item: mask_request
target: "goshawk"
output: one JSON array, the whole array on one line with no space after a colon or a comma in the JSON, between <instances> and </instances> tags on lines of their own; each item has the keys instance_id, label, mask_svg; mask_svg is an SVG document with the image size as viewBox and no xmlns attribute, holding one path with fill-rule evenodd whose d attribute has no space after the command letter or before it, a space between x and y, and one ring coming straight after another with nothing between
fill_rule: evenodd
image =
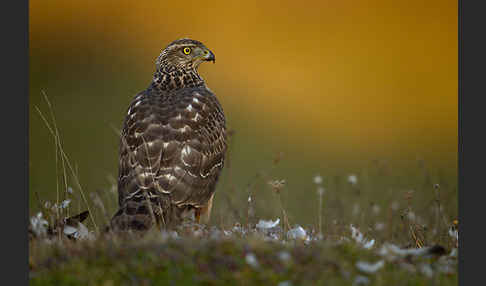
<instances>
[{"instance_id":1,"label":"goshawk","mask_svg":"<svg viewBox=\"0 0 486 286\"><path fill-rule=\"evenodd\" d=\"M111 228L119 230L146 230L157 224L168 227L178 226L185 218L191 218L198 222L202 219L207 221L210 215L216 183L223 167L227 145L225 119L221 105L198 72L199 65L206 61L215 61L215 56L203 43L189 39L179 39L169 44L161 53L156 61L156 71L149 87L136 95L129 106L123 125L120 142L118 187L119 209L111 220Z\"/></svg>"}]
</instances>

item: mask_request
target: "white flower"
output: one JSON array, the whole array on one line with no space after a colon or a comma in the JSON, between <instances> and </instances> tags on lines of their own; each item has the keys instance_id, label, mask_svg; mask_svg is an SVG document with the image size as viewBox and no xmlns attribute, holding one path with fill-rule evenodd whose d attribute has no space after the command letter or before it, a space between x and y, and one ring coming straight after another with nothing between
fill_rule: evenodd
<instances>
[{"instance_id":1,"label":"white flower","mask_svg":"<svg viewBox=\"0 0 486 286\"><path fill-rule=\"evenodd\" d=\"M68 187L67 190L68 193L72 194L73 192L72 188L70 187Z\"/></svg>"},{"instance_id":2,"label":"white flower","mask_svg":"<svg viewBox=\"0 0 486 286\"><path fill-rule=\"evenodd\" d=\"M351 234L352 238L356 241L360 243L363 241L364 237L362 233L356 228L351 224L350 227L352 233Z\"/></svg>"},{"instance_id":3,"label":"white flower","mask_svg":"<svg viewBox=\"0 0 486 286\"><path fill-rule=\"evenodd\" d=\"M72 235L76 233L77 231L78 233L78 229L69 225L65 225L63 231L64 234L70 236L68 235Z\"/></svg>"},{"instance_id":4,"label":"white flower","mask_svg":"<svg viewBox=\"0 0 486 286\"><path fill-rule=\"evenodd\" d=\"M306 240L307 238L307 236L306 231L300 226L298 225L292 229L288 231L287 236L291 239L293 239L298 240L296 239L302 240Z\"/></svg>"},{"instance_id":5,"label":"white flower","mask_svg":"<svg viewBox=\"0 0 486 286\"><path fill-rule=\"evenodd\" d=\"M356 263L356 267L361 271L369 274L374 273L380 269L384 266L384 260L380 260L373 264L363 261L359 261Z\"/></svg>"},{"instance_id":6,"label":"white flower","mask_svg":"<svg viewBox=\"0 0 486 286\"><path fill-rule=\"evenodd\" d=\"M245 259L246 263L255 268L258 268L259 266L259 264L256 257L253 253L248 253L247 255L246 253Z\"/></svg>"},{"instance_id":7,"label":"white flower","mask_svg":"<svg viewBox=\"0 0 486 286\"><path fill-rule=\"evenodd\" d=\"M449 256L452 257L457 257L457 248L453 248L450 253Z\"/></svg>"},{"instance_id":8,"label":"white flower","mask_svg":"<svg viewBox=\"0 0 486 286\"><path fill-rule=\"evenodd\" d=\"M232 232L231 231L223 230L223 234L226 236L231 236Z\"/></svg>"},{"instance_id":9,"label":"white flower","mask_svg":"<svg viewBox=\"0 0 486 286\"><path fill-rule=\"evenodd\" d=\"M356 228L351 224L350 226L352 234L351 235L354 240L363 247L363 248L368 249L372 248L375 242L375 240L373 239L369 240L365 239L363 234Z\"/></svg>"},{"instance_id":10,"label":"white flower","mask_svg":"<svg viewBox=\"0 0 486 286\"><path fill-rule=\"evenodd\" d=\"M64 209L68 207L71 201L70 199L65 199L67 200L62 201L59 207L59 208Z\"/></svg>"},{"instance_id":11,"label":"white flower","mask_svg":"<svg viewBox=\"0 0 486 286\"><path fill-rule=\"evenodd\" d=\"M373 239L370 240L362 244L363 248L368 249L372 248L375 242L375 240Z\"/></svg>"},{"instance_id":12,"label":"white flower","mask_svg":"<svg viewBox=\"0 0 486 286\"><path fill-rule=\"evenodd\" d=\"M412 248L406 249L402 249L399 247L393 244L385 243L378 252L378 255L388 258L389 260L393 260L399 257L414 256L426 256L429 252L431 248L432 247Z\"/></svg>"},{"instance_id":13,"label":"white flower","mask_svg":"<svg viewBox=\"0 0 486 286\"><path fill-rule=\"evenodd\" d=\"M449 236L457 240L458 240L458 232L459 231L455 230L451 227L452 228L449 228L448 232Z\"/></svg>"},{"instance_id":14,"label":"white flower","mask_svg":"<svg viewBox=\"0 0 486 286\"><path fill-rule=\"evenodd\" d=\"M31 217L30 221L32 228L32 229L37 236L40 236L46 234L47 230L48 222L41 217L43 216L41 212L40 212L35 216Z\"/></svg>"},{"instance_id":15,"label":"white flower","mask_svg":"<svg viewBox=\"0 0 486 286\"><path fill-rule=\"evenodd\" d=\"M76 239L93 239L94 237L93 233L89 232L89 231L85 225L80 222L79 221L77 226L78 227L76 227L69 225L64 225L63 232L66 236L71 236Z\"/></svg>"},{"instance_id":16,"label":"white flower","mask_svg":"<svg viewBox=\"0 0 486 286\"><path fill-rule=\"evenodd\" d=\"M242 227L241 226L239 223L235 223L235 225L233 227L231 231L233 235L234 234L244 235L246 234L246 230Z\"/></svg>"},{"instance_id":17,"label":"white flower","mask_svg":"<svg viewBox=\"0 0 486 286\"><path fill-rule=\"evenodd\" d=\"M277 220L273 221L271 220L265 221L267 220L259 220L258 225L257 223L256 228L260 229L264 229L273 228L277 226L279 224L280 220L278 217Z\"/></svg>"},{"instance_id":18,"label":"white flower","mask_svg":"<svg viewBox=\"0 0 486 286\"><path fill-rule=\"evenodd\" d=\"M323 181L322 177L320 175L316 175L314 178L314 183L317 184L321 184Z\"/></svg>"},{"instance_id":19,"label":"white flower","mask_svg":"<svg viewBox=\"0 0 486 286\"><path fill-rule=\"evenodd\" d=\"M348 177L348 182L352 184L352 185L356 185L358 181L358 179L356 175L354 174L350 174Z\"/></svg>"},{"instance_id":20,"label":"white flower","mask_svg":"<svg viewBox=\"0 0 486 286\"><path fill-rule=\"evenodd\" d=\"M248 197L248 203L251 203L252 200L251 195Z\"/></svg>"}]
</instances>

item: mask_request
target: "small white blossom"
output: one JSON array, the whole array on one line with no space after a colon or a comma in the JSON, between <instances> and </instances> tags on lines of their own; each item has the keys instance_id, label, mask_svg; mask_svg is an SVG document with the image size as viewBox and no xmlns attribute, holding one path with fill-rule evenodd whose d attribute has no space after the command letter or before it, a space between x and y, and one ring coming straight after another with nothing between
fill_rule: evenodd
<instances>
[{"instance_id":1,"label":"small white blossom","mask_svg":"<svg viewBox=\"0 0 486 286\"><path fill-rule=\"evenodd\" d=\"M452 227L450 228L449 228L448 232L449 236L455 239L456 240L458 240L458 231L452 228Z\"/></svg>"},{"instance_id":2,"label":"small white blossom","mask_svg":"<svg viewBox=\"0 0 486 286\"><path fill-rule=\"evenodd\" d=\"M64 209L68 207L71 201L70 199L65 199L67 200L62 201L59 207L59 208Z\"/></svg>"},{"instance_id":3,"label":"small white blossom","mask_svg":"<svg viewBox=\"0 0 486 286\"><path fill-rule=\"evenodd\" d=\"M70 235L74 235L78 230L78 229L69 225L65 225L63 231L64 234L69 236Z\"/></svg>"},{"instance_id":4,"label":"small white blossom","mask_svg":"<svg viewBox=\"0 0 486 286\"><path fill-rule=\"evenodd\" d=\"M316 175L314 178L314 183L317 184L322 184L323 180L321 176L320 175Z\"/></svg>"},{"instance_id":5,"label":"small white blossom","mask_svg":"<svg viewBox=\"0 0 486 286\"><path fill-rule=\"evenodd\" d=\"M359 261L356 263L356 267L362 272L367 273L369 274L374 273L383 267L385 263L384 264L384 260L380 260L375 263L372 264L364 261Z\"/></svg>"},{"instance_id":6,"label":"small white blossom","mask_svg":"<svg viewBox=\"0 0 486 286\"><path fill-rule=\"evenodd\" d=\"M232 232L231 231L223 230L223 234L226 236L231 236Z\"/></svg>"},{"instance_id":7,"label":"small white blossom","mask_svg":"<svg viewBox=\"0 0 486 286\"><path fill-rule=\"evenodd\" d=\"M366 241L363 245L362 243L363 248L368 249L372 248L375 242L375 241L376 240L372 239L368 241Z\"/></svg>"},{"instance_id":8,"label":"small white blossom","mask_svg":"<svg viewBox=\"0 0 486 286\"><path fill-rule=\"evenodd\" d=\"M457 257L457 248L453 248L450 253L449 256L452 257Z\"/></svg>"},{"instance_id":9,"label":"small white blossom","mask_svg":"<svg viewBox=\"0 0 486 286\"><path fill-rule=\"evenodd\" d=\"M356 185L358 181L358 179L356 175L354 174L350 174L348 177L348 182L353 185Z\"/></svg>"},{"instance_id":10,"label":"small white blossom","mask_svg":"<svg viewBox=\"0 0 486 286\"><path fill-rule=\"evenodd\" d=\"M363 247L363 248L368 249L372 248L375 242L375 240L373 239L369 240L365 239L363 234L356 228L352 225L350 225L351 231L352 232L351 235L354 240Z\"/></svg>"},{"instance_id":11,"label":"small white blossom","mask_svg":"<svg viewBox=\"0 0 486 286\"><path fill-rule=\"evenodd\" d=\"M88 230L86 226L80 222L78 222L77 227L76 227L69 225L64 225L63 232L66 235L76 239L92 239L94 238L94 234Z\"/></svg>"},{"instance_id":12,"label":"small white blossom","mask_svg":"<svg viewBox=\"0 0 486 286\"><path fill-rule=\"evenodd\" d=\"M287 235L290 239L301 240L305 240L308 238L306 232L301 226L298 225L292 229L288 231Z\"/></svg>"},{"instance_id":13,"label":"small white blossom","mask_svg":"<svg viewBox=\"0 0 486 286\"><path fill-rule=\"evenodd\" d=\"M43 235L45 235L47 231L48 222L45 220L43 218L42 212L40 212L35 216L31 217L30 221L32 228L33 232L38 236Z\"/></svg>"},{"instance_id":14,"label":"small white blossom","mask_svg":"<svg viewBox=\"0 0 486 286\"><path fill-rule=\"evenodd\" d=\"M277 220L273 221L271 220L265 221L267 220L259 220L259 221L256 226L256 228L261 229L267 229L276 227L279 224L280 220L278 217Z\"/></svg>"},{"instance_id":15,"label":"small white blossom","mask_svg":"<svg viewBox=\"0 0 486 286\"><path fill-rule=\"evenodd\" d=\"M67 190L68 193L72 194L73 193L73 189L70 187L68 187Z\"/></svg>"},{"instance_id":16,"label":"small white blossom","mask_svg":"<svg viewBox=\"0 0 486 286\"><path fill-rule=\"evenodd\" d=\"M385 243L380 249L377 254L390 260L394 260L399 257L412 256L424 256L428 254L431 247L414 248L402 249L399 247L393 244L387 243Z\"/></svg>"},{"instance_id":17,"label":"small white blossom","mask_svg":"<svg viewBox=\"0 0 486 286\"><path fill-rule=\"evenodd\" d=\"M259 264L256 257L253 253L248 253L247 255L246 253L245 259L246 263L255 268L258 268L259 266Z\"/></svg>"}]
</instances>

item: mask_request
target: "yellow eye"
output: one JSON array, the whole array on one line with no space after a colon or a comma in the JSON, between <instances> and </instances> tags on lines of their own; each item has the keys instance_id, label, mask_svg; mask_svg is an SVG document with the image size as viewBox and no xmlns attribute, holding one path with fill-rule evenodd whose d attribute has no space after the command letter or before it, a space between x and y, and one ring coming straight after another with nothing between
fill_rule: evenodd
<instances>
[{"instance_id":1,"label":"yellow eye","mask_svg":"<svg viewBox=\"0 0 486 286\"><path fill-rule=\"evenodd\" d=\"M191 53L191 48L187 47L183 49L184 54L186 54L187 55Z\"/></svg>"}]
</instances>

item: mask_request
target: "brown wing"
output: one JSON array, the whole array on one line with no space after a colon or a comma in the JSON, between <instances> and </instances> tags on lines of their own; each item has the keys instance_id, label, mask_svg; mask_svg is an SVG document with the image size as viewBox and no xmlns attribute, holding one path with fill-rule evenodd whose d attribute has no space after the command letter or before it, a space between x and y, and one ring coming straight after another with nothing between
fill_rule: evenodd
<instances>
[{"instance_id":1,"label":"brown wing","mask_svg":"<svg viewBox=\"0 0 486 286\"><path fill-rule=\"evenodd\" d=\"M141 93L135 97L130 106L125 120L121 138L118 187L120 208L130 199L141 196L141 190L146 190L149 195L155 198L163 197L167 201L177 206L190 205L197 207L201 207L205 205L213 194L216 182L224 163L224 156L226 148L226 139L225 118L221 107L215 96L205 88L188 88L161 95L149 90Z\"/></svg>"}]
</instances>

